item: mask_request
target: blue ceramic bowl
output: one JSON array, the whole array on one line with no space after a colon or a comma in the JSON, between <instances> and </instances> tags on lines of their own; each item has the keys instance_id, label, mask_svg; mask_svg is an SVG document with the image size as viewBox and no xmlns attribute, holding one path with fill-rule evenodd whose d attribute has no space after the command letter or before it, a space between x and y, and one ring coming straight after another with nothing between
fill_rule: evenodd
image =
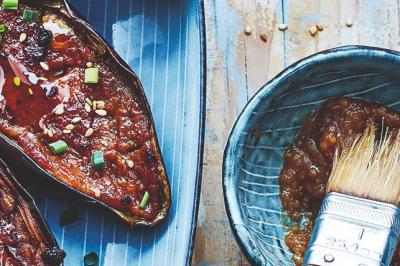
<instances>
[{"instance_id":1,"label":"blue ceramic bowl","mask_svg":"<svg viewBox=\"0 0 400 266\"><path fill-rule=\"evenodd\" d=\"M232 131L225 150L223 170L223 180L226 208L232 229L241 248L252 263L260 265L293 265L290 253L284 242L284 236L291 222L285 214L280 202L278 177L282 164L282 156L286 148L302 126L302 120L330 97L345 96L381 103L394 108L400 108L400 53L393 51L370 47L356 46L347 46L321 52L306 58L290 66L269 82L252 98L239 117Z\"/></svg>"}]
</instances>

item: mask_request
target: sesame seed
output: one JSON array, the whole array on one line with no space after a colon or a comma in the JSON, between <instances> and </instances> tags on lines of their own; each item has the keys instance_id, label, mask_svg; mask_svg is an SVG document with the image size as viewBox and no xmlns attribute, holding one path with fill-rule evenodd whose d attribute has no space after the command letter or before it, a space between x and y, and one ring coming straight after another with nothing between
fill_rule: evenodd
<instances>
[{"instance_id":1,"label":"sesame seed","mask_svg":"<svg viewBox=\"0 0 400 266\"><path fill-rule=\"evenodd\" d=\"M93 101L92 105L92 109L95 110L97 109L97 102L95 101Z\"/></svg>"},{"instance_id":2,"label":"sesame seed","mask_svg":"<svg viewBox=\"0 0 400 266\"><path fill-rule=\"evenodd\" d=\"M94 133L94 129L93 128L89 128L89 130L88 128L85 134L85 137L89 137Z\"/></svg>"},{"instance_id":3,"label":"sesame seed","mask_svg":"<svg viewBox=\"0 0 400 266\"><path fill-rule=\"evenodd\" d=\"M64 128L63 133L67 134L71 133L71 130L65 129Z\"/></svg>"},{"instance_id":4,"label":"sesame seed","mask_svg":"<svg viewBox=\"0 0 400 266\"><path fill-rule=\"evenodd\" d=\"M107 114L106 110L98 109L99 110L95 110L96 114L100 115L101 116L106 116Z\"/></svg>"},{"instance_id":5,"label":"sesame seed","mask_svg":"<svg viewBox=\"0 0 400 266\"><path fill-rule=\"evenodd\" d=\"M318 28L314 25L309 29L309 32L311 36L315 36L318 32Z\"/></svg>"},{"instance_id":6,"label":"sesame seed","mask_svg":"<svg viewBox=\"0 0 400 266\"><path fill-rule=\"evenodd\" d=\"M91 106L92 106L92 102L89 98L85 98L85 102Z\"/></svg>"},{"instance_id":7,"label":"sesame seed","mask_svg":"<svg viewBox=\"0 0 400 266\"><path fill-rule=\"evenodd\" d=\"M27 34L25 33L21 33L20 38L19 36L19 41L22 42L24 42L26 40L27 36Z\"/></svg>"},{"instance_id":8,"label":"sesame seed","mask_svg":"<svg viewBox=\"0 0 400 266\"><path fill-rule=\"evenodd\" d=\"M319 23L317 24L316 25L316 26L318 30L319 31L323 31L324 29L323 25Z\"/></svg>"},{"instance_id":9,"label":"sesame seed","mask_svg":"<svg viewBox=\"0 0 400 266\"><path fill-rule=\"evenodd\" d=\"M76 127L72 124L69 124L64 128L67 130L72 130Z\"/></svg>"},{"instance_id":10,"label":"sesame seed","mask_svg":"<svg viewBox=\"0 0 400 266\"><path fill-rule=\"evenodd\" d=\"M54 134L52 130L50 129L48 129L47 135L51 138L52 138Z\"/></svg>"},{"instance_id":11,"label":"sesame seed","mask_svg":"<svg viewBox=\"0 0 400 266\"><path fill-rule=\"evenodd\" d=\"M63 108L60 108L56 109L54 113L57 115L62 115L64 113L64 109Z\"/></svg>"},{"instance_id":12,"label":"sesame seed","mask_svg":"<svg viewBox=\"0 0 400 266\"><path fill-rule=\"evenodd\" d=\"M96 198L100 197L101 193L99 189L98 188L94 188L92 189L95 195L95 197L98 197Z\"/></svg>"},{"instance_id":13,"label":"sesame seed","mask_svg":"<svg viewBox=\"0 0 400 266\"><path fill-rule=\"evenodd\" d=\"M76 117L72 119L71 122L73 123L77 123L83 119L80 117Z\"/></svg>"},{"instance_id":14,"label":"sesame seed","mask_svg":"<svg viewBox=\"0 0 400 266\"><path fill-rule=\"evenodd\" d=\"M93 65L93 63L91 62L87 62L86 65L86 67L91 68Z\"/></svg>"},{"instance_id":15,"label":"sesame seed","mask_svg":"<svg viewBox=\"0 0 400 266\"><path fill-rule=\"evenodd\" d=\"M43 135L48 135L48 131L46 127L43 129Z\"/></svg>"},{"instance_id":16,"label":"sesame seed","mask_svg":"<svg viewBox=\"0 0 400 266\"><path fill-rule=\"evenodd\" d=\"M267 42L268 38L268 36L266 32L262 32L260 35L260 38L265 42Z\"/></svg>"},{"instance_id":17,"label":"sesame seed","mask_svg":"<svg viewBox=\"0 0 400 266\"><path fill-rule=\"evenodd\" d=\"M131 160L126 160L126 162L129 168L132 168L134 165L133 161Z\"/></svg>"},{"instance_id":18,"label":"sesame seed","mask_svg":"<svg viewBox=\"0 0 400 266\"><path fill-rule=\"evenodd\" d=\"M31 95L32 97L33 93L33 90L30 88L28 88L28 92L30 96Z\"/></svg>"},{"instance_id":19,"label":"sesame seed","mask_svg":"<svg viewBox=\"0 0 400 266\"><path fill-rule=\"evenodd\" d=\"M37 84L39 79L38 78L34 73L28 72L27 77L29 81L30 82L35 85Z\"/></svg>"},{"instance_id":20,"label":"sesame seed","mask_svg":"<svg viewBox=\"0 0 400 266\"><path fill-rule=\"evenodd\" d=\"M105 107L105 102L103 101L96 101L97 107L97 109L104 109Z\"/></svg>"},{"instance_id":21,"label":"sesame seed","mask_svg":"<svg viewBox=\"0 0 400 266\"><path fill-rule=\"evenodd\" d=\"M252 32L252 27L250 25L246 25L246 26L244 31L246 35L250 35Z\"/></svg>"},{"instance_id":22,"label":"sesame seed","mask_svg":"<svg viewBox=\"0 0 400 266\"><path fill-rule=\"evenodd\" d=\"M353 23L353 22L352 18L348 18L346 21L346 26L348 27L352 27Z\"/></svg>"},{"instance_id":23,"label":"sesame seed","mask_svg":"<svg viewBox=\"0 0 400 266\"><path fill-rule=\"evenodd\" d=\"M49 67L47 63L45 62L41 62L39 63L42 68L47 71L49 70Z\"/></svg>"},{"instance_id":24,"label":"sesame seed","mask_svg":"<svg viewBox=\"0 0 400 266\"><path fill-rule=\"evenodd\" d=\"M16 86L20 86L21 82L20 78L16 76L17 77L14 77L13 81Z\"/></svg>"},{"instance_id":25,"label":"sesame seed","mask_svg":"<svg viewBox=\"0 0 400 266\"><path fill-rule=\"evenodd\" d=\"M284 31L288 28L287 24L285 24L281 23L283 24L278 24L278 29L282 31Z\"/></svg>"},{"instance_id":26,"label":"sesame seed","mask_svg":"<svg viewBox=\"0 0 400 266\"><path fill-rule=\"evenodd\" d=\"M91 108L89 104L87 103L85 103L84 109L87 110L85 111L89 113L91 110Z\"/></svg>"}]
</instances>

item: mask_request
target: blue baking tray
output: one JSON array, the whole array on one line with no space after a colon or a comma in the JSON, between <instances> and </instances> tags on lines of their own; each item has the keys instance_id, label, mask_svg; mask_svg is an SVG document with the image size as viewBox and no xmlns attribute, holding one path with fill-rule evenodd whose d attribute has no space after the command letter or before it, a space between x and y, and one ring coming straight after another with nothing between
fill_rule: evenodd
<instances>
[{"instance_id":1,"label":"blue baking tray","mask_svg":"<svg viewBox=\"0 0 400 266\"><path fill-rule=\"evenodd\" d=\"M70 2L108 42L131 67L141 80L153 113L160 145L171 184L172 196L172 205L170 214L167 220L152 228L133 228L97 207L81 204L42 192L33 194L40 209L61 246L67 253L65 266L83 265L83 255L95 251L100 258L99 265L113 265L117 266L130 265L169 265L174 266L190 264L193 247L200 187L203 136L205 91L204 84L204 28L202 1L166 0L71 0ZM63 211L77 207L80 215L75 223L59 227L59 219Z\"/></svg>"}]
</instances>

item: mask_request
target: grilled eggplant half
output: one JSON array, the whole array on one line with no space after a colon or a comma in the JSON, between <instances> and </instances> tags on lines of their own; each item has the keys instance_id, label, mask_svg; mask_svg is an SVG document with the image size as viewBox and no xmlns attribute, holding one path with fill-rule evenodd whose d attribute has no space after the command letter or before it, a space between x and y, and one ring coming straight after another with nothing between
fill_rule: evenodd
<instances>
[{"instance_id":1,"label":"grilled eggplant half","mask_svg":"<svg viewBox=\"0 0 400 266\"><path fill-rule=\"evenodd\" d=\"M107 207L132 225L153 225L166 217L170 204L170 187L158 143L150 110L142 87L138 78L121 59L89 25L64 1L39 1L20 1L17 8L9 8L3 4L0 14L0 30L2 38L0 46L0 148L8 154L39 171L44 176L69 188L70 192L78 194L85 199Z\"/></svg>"},{"instance_id":2,"label":"grilled eggplant half","mask_svg":"<svg viewBox=\"0 0 400 266\"><path fill-rule=\"evenodd\" d=\"M25 190L21 187L3 161L0 160L0 265L60 265L66 254L59 248L56 241L40 214L33 200Z\"/></svg>"}]
</instances>

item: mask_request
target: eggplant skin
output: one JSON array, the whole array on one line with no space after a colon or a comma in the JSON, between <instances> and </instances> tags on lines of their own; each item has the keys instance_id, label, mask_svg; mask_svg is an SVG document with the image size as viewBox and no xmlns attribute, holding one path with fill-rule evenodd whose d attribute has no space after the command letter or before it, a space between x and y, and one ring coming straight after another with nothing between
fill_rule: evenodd
<instances>
[{"instance_id":1,"label":"eggplant skin","mask_svg":"<svg viewBox=\"0 0 400 266\"><path fill-rule=\"evenodd\" d=\"M4 34L0 52L0 64L6 80L12 81L15 76L20 77L21 83L17 91L11 81L3 84L0 106L0 146L5 153L31 168L41 176L62 186L81 199L107 208L132 225L152 226L168 217L171 201L170 185L157 139L153 118L142 86L138 78L129 67L117 54L65 0L45 1L21 1L19 10L11 12L0 10L0 23L5 23L9 30ZM39 11L41 15L36 23L28 23L20 18L24 9L33 9ZM55 155L49 150L49 144L62 139L68 144L69 149L63 153ZM105 163L104 169L95 169L91 163L91 154L96 151L103 151ZM91 84L84 83L86 68L95 67L99 69L99 81ZM27 34L27 40L21 42L21 31ZM32 75L40 78L37 84L32 82ZM149 199L143 204L144 195L150 195Z\"/></svg>"},{"instance_id":2,"label":"eggplant skin","mask_svg":"<svg viewBox=\"0 0 400 266\"><path fill-rule=\"evenodd\" d=\"M0 257L0 265L15 265L61 265L66 253L60 249L54 237L39 212L32 197L22 187L15 178L13 174L2 160L0 160L0 239L1 242L0 249L2 251Z\"/></svg>"}]
</instances>

